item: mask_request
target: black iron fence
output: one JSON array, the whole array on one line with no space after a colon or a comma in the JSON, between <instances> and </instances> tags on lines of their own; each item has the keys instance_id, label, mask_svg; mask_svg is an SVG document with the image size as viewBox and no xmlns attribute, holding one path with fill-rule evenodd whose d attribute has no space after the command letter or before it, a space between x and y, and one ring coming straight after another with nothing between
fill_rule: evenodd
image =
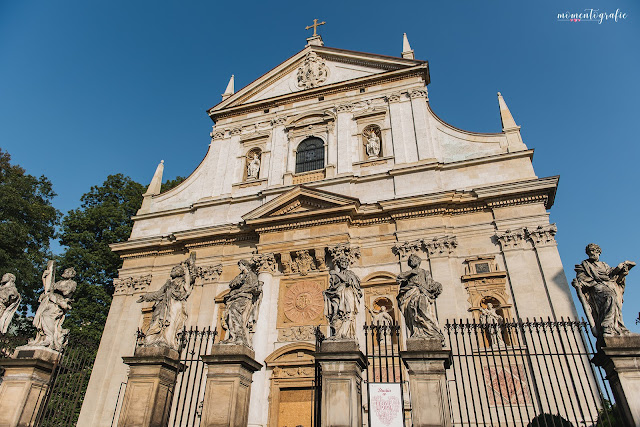
<instances>
[{"instance_id":1,"label":"black iron fence","mask_svg":"<svg viewBox=\"0 0 640 427\"><path fill-rule=\"evenodd\" d=\"M98 346L96 342L70 336L67 344L57 360L48 386L45 391L38 413L33 414L34 426L50 427L75 426L78 418L96 355Z\"/></svg>"},{"instance_id":2,"label":"black iron fence","mask_svg":"<svg viewBox=\"0 0 640 427\"><path fill-rule=\"evenodd\" d=\"M180 336L181 352L180 362L182 367L177 379L169 420L169 426L176 426L199 427L206 381L204 362L200 356L210 354L218 330L209 327L202 329L192 327L183 330Z\"/></svg>"},{"instance_id":3,"label":"black iron fence","mask_svg":"<svg viewBox=\"0 0 640 427\"><path fill-rule=\"evenodd\" d=\"M537 427L594 426L615 426L618 418L604 374L589 361L594 356L594 348L588 334L588 325L583 321L564 320L558 321L536 319L498 323L482 323L466 320L447 322L444 328L448 346L452 349L453 365L447 372L449 400L453 426L533 426Z\"/></svg>"}]
</instances>

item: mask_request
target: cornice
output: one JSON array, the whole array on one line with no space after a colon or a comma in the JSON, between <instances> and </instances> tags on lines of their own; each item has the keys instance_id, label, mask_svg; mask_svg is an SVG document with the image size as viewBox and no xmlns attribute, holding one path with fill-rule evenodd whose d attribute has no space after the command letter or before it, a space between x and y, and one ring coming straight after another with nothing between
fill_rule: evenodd
<instances>
[{"instance_id":1,"label":"cornice","mask_svg":"<svg viewBox=\"0 0 640 427\"><path fill-rule=\"evenodd\" d=\"M299 229L334 223L344 223L357 227L409 218L440 215L458 215L472 212L489 211L497 207L512 206L534 203L541 203L548 207L556 189L558 177L549 177L487 186L470 191L450 191L427 195L410 196L361 206L355 202L344 205L275 216L257 217L249 219L243 224L230 224L172 233L171 235L131 240L111 245L112 249L124 258L154 256L184 252L206 246L236 244L242 241L254 241L258 243L260 234L293 229ZM545 236L539 238L541 245L551 239L554 230L538 229L529 232L546 232L551 237Z\"/></svg>"}]
</instances>

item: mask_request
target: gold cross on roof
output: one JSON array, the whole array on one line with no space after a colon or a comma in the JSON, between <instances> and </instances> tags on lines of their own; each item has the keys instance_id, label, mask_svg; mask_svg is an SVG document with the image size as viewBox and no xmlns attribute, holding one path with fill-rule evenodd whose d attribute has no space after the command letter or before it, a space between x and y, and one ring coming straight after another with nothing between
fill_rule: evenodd
<instances>
[{"instance_id":1,"label":"gold cross on roof","mask_svg":"<svg viewBox=\"0 0 640 427\"><path fill-rule=\"evenodd\" d=\"M314 19L314 21L313 25L308 26L307 25L305 29L308 30L312 28L314 29L313 37L317 36L317 28L318 26L326 24L324 21L320 23L316 22L318 21L318 19Z\"/></svg>"}]
</instances>

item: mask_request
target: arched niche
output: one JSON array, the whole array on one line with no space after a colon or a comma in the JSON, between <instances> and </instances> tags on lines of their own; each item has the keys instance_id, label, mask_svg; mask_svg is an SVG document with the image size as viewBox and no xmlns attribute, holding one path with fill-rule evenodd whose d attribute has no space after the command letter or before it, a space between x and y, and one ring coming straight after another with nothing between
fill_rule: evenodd
<instances>
[{"instance_id":1,"label":"arched niche","mask_svg":"<svg viewBox=\"0 0 640 427\"><path fill-rule=\"evenodd\" d=\"M366 314L367 323L371 323L375 314L380 308L381 303L390 311L391 316L396 324L400 321L396 298L398 291L398 286L396 282L396 275L386 271L376 271L366 276L361 282L364 293L365 304L367 313Z\"/></svg>"}]
</instances>

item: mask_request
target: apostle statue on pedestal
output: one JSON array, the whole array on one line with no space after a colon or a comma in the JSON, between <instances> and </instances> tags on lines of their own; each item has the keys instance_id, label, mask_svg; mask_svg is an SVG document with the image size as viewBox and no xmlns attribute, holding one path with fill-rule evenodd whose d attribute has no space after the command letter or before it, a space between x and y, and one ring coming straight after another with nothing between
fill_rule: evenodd
<instances>
[{"instance_id":1,"label":"apostle statue on pedestal","mask_svg":"<svg viewBox=\"0 0 640 427\"><path fill-rule=\"evenodd\" d=\"M606 336L627 335L631 332L624 325L621 311L626 277L630 269L637 264L630 261L624 261L613 268L598 259L602 249L597 245L591 242L586 248L587 259L580 264L575 266L576 276L572 283L577 292L592 329L593 334L597 337L599 342Z\"/></svg>"},{"instance_id":2,"label":"apostle statue on pedestal","mask_svg":"<svg viewBox=\"0 0 640 427\"><path fill-rule=\"evenodd\" d=\"M180 351L179 335L185 324L188 316L186 302L192 291L196 277L195 254L192 252L188 260L173 267L170 273L170 277L159 290L141 295L137 302L154 302L151 322L149 328L146 332L142 345L146 347L167 347Z\"/></svg>"},{"instance_id":3,"label":"apostle statue on pedestal","mask_svg":"<svg viewBox=\"0 0 640 427\"><path fill-rule=\"evenodd\" d=\"M405 318L405 321L408 328L410 337L417 337L433 339L444 341L444 336L439 326L435 313L435 301L442 291L442 284L433 280L429 272L419 267L422 261L420 257L415 254L409 255L408 264L411 269L398 275L396 280L399 286L399 292L397 298L399 307Z\"/></svg>"},{"instance_id":4,"label":"apostle statue on pedestal","mask_svg":"<svg viewBox=\"0 0 640 427\"><path fill-rule=\"evenodd\" d=\"M334 267L330 272L329 288L323 291L325 306L325 315L329 323L331 335L328 339L337 340L352 340L356 339L356 317L363 294L360 284L360 280L357 275L347 268L351 265L352 258L349 254L354 253L349 247L337 247L337 256L333 257Z\"/></svg>"},{"instance_id":5,"label":"apostle statue on pedestal","mask_svg":"<svg viewBox=\"0 0 640 427\"><path fill-rule=\"evenodd\" d=\"M44 290L39 299L40 304L34 316L33 325L37 328L37 333L35 339L29 342L27 346L43 347L57 351L61 351L66 343L68 330L61 328L65 319L65 315L71 307L70 303L72 302L71 295L75 292L77 285L73 279L77 273L74 268L66 268L62 274L63 280L55 282L55 261L49 261L47 268L43 274L42 278Z\"/></svg>"},{"instance_id":6,"label":"apostle statue on pedestal","mask_svg":"<svg viewBox=\"0 0 640 427\"><path fill-rule=\"evenodd\" d=\"M10 323L21 301L21 297L17 290L15 283L16 276L11 273L7 273L2 276L0 283L0 334L6 334Z\"/></svg>"},{"instance_id":7,"label":"apostle statue on pedestal","mask_svg":"<svg viewBox=\"0 0 640 427\"><path fill-rule=\"evenodd\" d=\"M251 340L258 317L260 304L262 300L262 290L263 282L258 280L258 276L253 265L250 261L243 259L238 262L240 273L229 283L230 291L224 296L223 301L225 305L225 311L223 317L223 327L228 331L228 337L220 343L227 344L241 344L253 349Z\"/></svg>"}]
</instances>

